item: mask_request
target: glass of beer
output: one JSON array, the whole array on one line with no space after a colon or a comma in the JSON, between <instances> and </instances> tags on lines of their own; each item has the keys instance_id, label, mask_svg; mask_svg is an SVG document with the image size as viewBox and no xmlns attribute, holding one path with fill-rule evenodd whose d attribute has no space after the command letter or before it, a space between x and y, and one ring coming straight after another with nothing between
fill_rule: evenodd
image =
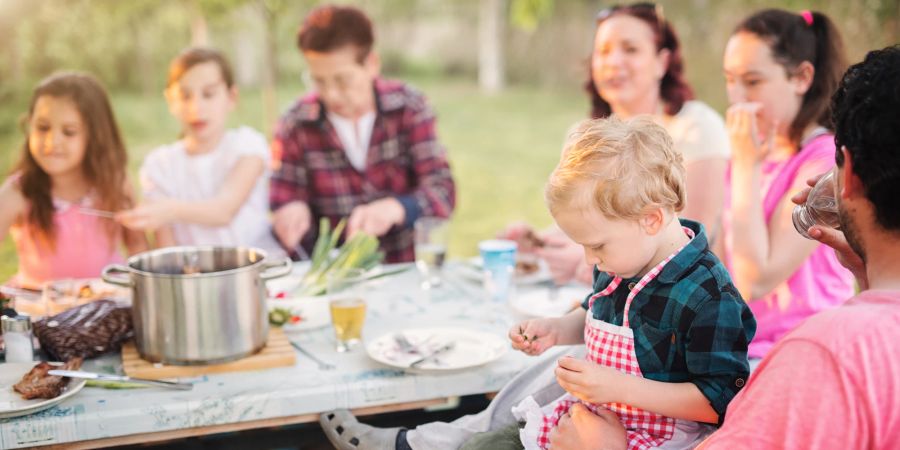
<instances>
[{"instance_id":1,"label":"glass of beer","mask_svg":"<svg viewBox=\"0 0 900 450\"><path fill-rule=\"evenodd\" d=\"M448 223L446 219L434 217L421 217L414 223L415 241L415 253L416 265L423 278L422 287L427 289L441 285L441 272L446 256L448 240Z\"/></svg>"},{"instance_id":2,"label":"glass of beer","mask_svg":"<svg viewBox=\"0 0 900 450\"><path fill-rule=\"evenodd\" d=\"M332 321L337 343L336 348L338 352L347 352L357 345L361 340L361 333L364 325L366 312L366 304L364 298L363 285L365 281L365 272L361 269L337 269L327 275L327 291Z\"/></svg>"}]
</instances>

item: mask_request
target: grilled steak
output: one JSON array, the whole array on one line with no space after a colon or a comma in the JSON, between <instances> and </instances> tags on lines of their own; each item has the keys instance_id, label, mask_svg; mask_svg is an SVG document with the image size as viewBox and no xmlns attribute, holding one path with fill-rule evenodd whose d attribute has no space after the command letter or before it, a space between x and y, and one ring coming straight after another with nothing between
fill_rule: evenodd
<instances>
[{"instance_id":1,"label":"grilled steak","mask_svg":"<svg viewBox=\"0 0 900 450\"><path fill-rule=\"evenodd\" d=\"M18 383L14 385L14 390L22 395L23 399L33 399L38 398L49 399L54 398L60 395L69 382L69 377L52 376L48 374L49 370L57 369L68 370L78 370L81 366L83 358L73 358L65 363L63 366L54 366L46 362L41 362L31 369Z\"/></svg>"}]
</instances>

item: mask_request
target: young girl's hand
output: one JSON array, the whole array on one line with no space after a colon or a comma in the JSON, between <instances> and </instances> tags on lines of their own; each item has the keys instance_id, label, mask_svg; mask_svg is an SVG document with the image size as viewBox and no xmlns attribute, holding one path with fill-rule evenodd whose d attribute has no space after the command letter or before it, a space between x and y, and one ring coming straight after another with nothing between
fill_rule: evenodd
<instances>
[{"instance_id":1,"label":"young girl's hand","mask_svg":"<svg viewBox=\"0 0 900 450\"><path fill-rule=\"evenodd\" d=\"M535 356L540 354L549 348L557 344L558 340L558 332L557 328L550 319L532 319L520 323L512 327L509 332L509 337L512 343L512 347L529 355Z\"/></svg>"},{"instance_id":2,"label":"young girl's hand","mask_svg":"<svg viewBox=\"0 0 900 450\"><path fill-rule=\"evenodd\" d=\"M174 221L174 207L169 199L159 199L143 203L133 209L124 211L117 213L115 219L124 226L130 229L137 230L155 230Z\"/></svg>"},{"instance_id":3,"label":"young girl's hand","mask_svg":"<svg viewBox=\"0 0 900 450\"><path fill-rule=\"evenodd\" d=\"M602 366L587 360L566 356L559 359L555 372L559 385L569 393L582 401L599 404L619 401L616 393L621 390L621 379L628 376L613 368Z\"/></svg>"},{"instance_id":4,"label":"young girl's hand","mask_svg":"<svg viewBox=\"0 0 900 450\"><path fill-rule=\"evenodd\" d=\"M758 117L762 107L760 103L747 102L749 103L737 103L729 107L726 114L726 125L729 134L733 157L736 162L758 163L762 161L770 150L777 126L773 123L766 136L762 137L759 132Z\"/></svg>"}]
</instances>

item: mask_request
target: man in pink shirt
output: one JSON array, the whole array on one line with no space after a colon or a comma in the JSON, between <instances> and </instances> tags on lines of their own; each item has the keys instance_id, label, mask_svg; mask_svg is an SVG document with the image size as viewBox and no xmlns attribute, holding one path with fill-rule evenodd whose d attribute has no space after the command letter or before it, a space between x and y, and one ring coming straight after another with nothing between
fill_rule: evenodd
<instances>
[{"instance_id":1,"label":"man in pink shirt","mask_svg":"<svg viewBox=\"0 0 900 450\"><path fill-rule=\"evenodd\" d=\"M900 448L900 87L900 45L869 53L864 61L849 68L833 98L833 118L836 132L837 190L841 231L815 226L809 235L836 249L843 264L855 274L862 292L838 308L815 315L781 340L764 359L743 390L729 405L723 426L699 447L706 449L893 449ZM587 411L575 410L558 428L551 442L554 449L624 448L624 431L614 417L594 415ZM804 202L808 191L795 196L796 202Z\"/></svg>"}]
</instances>

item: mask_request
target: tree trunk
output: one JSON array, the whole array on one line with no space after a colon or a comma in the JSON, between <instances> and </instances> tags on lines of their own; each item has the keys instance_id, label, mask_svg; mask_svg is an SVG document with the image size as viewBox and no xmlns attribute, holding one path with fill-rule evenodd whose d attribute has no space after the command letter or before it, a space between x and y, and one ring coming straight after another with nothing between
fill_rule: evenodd
<instances>
[{"instance_id":1,"label":"tree trunk","mask_svg":"<svg viewBox=\"0 0 900 450\"><path fill-rule=\"evenodd\" d=\"M199 4L196 0L192 2L191 15L191 46L207 46L209 42L207 21Z\"/></svg>"},{"instance_id":2,"label":"tree trunk","mask_svg":"<svg viewBox=\"0 0 900 450\"><path fill-rule=\"evenodd\" d=\"M478 47L479 63L478 73L479 85L482 91L490 93L497 92L503 89L505 82L503 47L505 0L481 0L479 11L479 32Z\"/></svg>"},{"instance_id":3,"label":"tree trunk","mask_svg":"<svg viewBox=\"0 0 900 450\"><path fill-rule=\"evenodd\" d=\"M131 22L134 49L135 65L138 69L137 77L140 88L143 95L148 96L158 95L158 87L155 82L155 78L153 75L156 71L152 61L150 43L143 21L138 20Z\"/></svg>"},{"instance_id":4,"label":"tree trunk","mask_svg":"<svg viewBox=\"0 0 900 450\"><path fill-rule=\"evenodd\" d=\"M264 0L257 0L258 9L263 20L263 30L264 42L262 72L261 93L263 105L263 112L266 134L271 136L277 119L277 110L275 88L277 81L277 16L278 11L269 8Z\"/></svg>"}]
</instances>

